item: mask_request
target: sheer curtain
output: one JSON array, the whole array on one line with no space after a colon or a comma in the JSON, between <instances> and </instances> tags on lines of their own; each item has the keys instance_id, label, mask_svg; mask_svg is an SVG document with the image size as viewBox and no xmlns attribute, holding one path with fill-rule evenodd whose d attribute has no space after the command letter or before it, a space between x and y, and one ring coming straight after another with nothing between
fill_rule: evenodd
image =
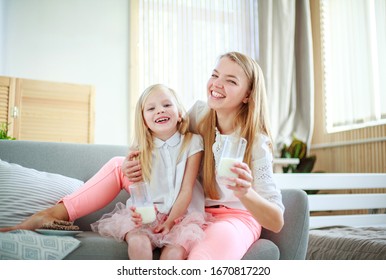
<instances>
[{"instance_id":1,"label":"sheer curtain","mask_svg":"<svg viewBox=\"0 0 386 280\"><path fill-rule=\"evenodd\" d=\"M382 122L386 122L386 2L382 0L342 0L338 1L330 0L322 0L321 5L321 25L324 73L324 83L326 106L326 119L328 133Z\"/></svg>"},{"instance_id":2,"label":"sheer curtain","mask_svg":"<svg viewBox=\"0 0 386 280\"><path fill-rule=\"evenodd\" d=\"M283 144L291 144L293 135L307 143L309 149L313 130L314 109L314 81L311 21L309 0L299 0L295 1L279 0L271 1L259 0L259 28L260 56L259 61L266 78L268 101L270 109L273 137L276 144L276 154L280 151Z\"/></svg>"},{"instance_id":3,"label":"sheer curtain","mask_svg":"<svg viewBox=\"0 0 386 280\"><path fill-rule=\"evenodd\" d=\"M206 84L218 56L228 51L240 51L257 59L258 51L257 0L138 0L138 42L136 46L136 52L138 63L138 92L130 92L137 97L130 99L136 101L139 94L148 86L154 83L163 83L175 89L181 98L187 110L193 105L196 100L206 100Z\"/></svg>"},{"instance_id":4,"label":"sheer curtain","mask_svg":"<svg viewBox=\"0 0 386 280\"><path fill-rule=\"evenodd\" d=\"M187 110L197 99L206 100L206 84L218 56L227 51L238 51L248 54L259 62L265 74L274 140L278 147L291 141L293 134L310 144L313 127L313 69L310 13L308 0L289 1L285 0L266 1L260 0L136 0L137 5L132 12L138 11L138 15L132 24L138 31L138 38L132 56L136 61L138 76L130 82L138 83L138 90L131 92L131 99L134 104L142 90L152 83L164 83L177 90Z\"/></svg>"}]
</instances>

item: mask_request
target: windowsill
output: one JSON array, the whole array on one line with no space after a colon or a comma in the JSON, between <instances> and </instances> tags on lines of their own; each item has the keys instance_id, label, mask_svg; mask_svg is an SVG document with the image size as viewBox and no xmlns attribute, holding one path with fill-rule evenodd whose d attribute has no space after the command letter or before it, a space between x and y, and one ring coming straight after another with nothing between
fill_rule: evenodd
<instances>
[{"instance_id":1,"label":"windowsill","mask_svg":"<svg viewBox=\"0 0 386 280\"><path fill-rule=\"evenodd\" d=\"M283 167L287 167L288 165L299 164L300 160L297 158L274 158L273 161L273 165L274 173L283 173Z\"/></svg>"}]
</instances>

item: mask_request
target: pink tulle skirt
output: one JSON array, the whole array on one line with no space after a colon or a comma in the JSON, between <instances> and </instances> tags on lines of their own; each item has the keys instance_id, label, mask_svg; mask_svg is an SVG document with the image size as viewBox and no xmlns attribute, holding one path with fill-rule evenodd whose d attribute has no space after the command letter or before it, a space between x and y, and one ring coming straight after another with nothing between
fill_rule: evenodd
<instances>
[{"instance_id":1,"label":"pink tulle skirt","mask_svg":"<svg viewBox=\"0 0 386 280\"><path fill-rule=\"evenodd\" d=\"M167 234L155 233L154 230L157 226L161 224L167 219L167 214L159 213L158 211L156 220L152 223L143 225L137 228L131 219L131 210L122 203L120 202L116 204L115 209L111 212L103 215L101 219L92 224L91 227L94 232L98 232L101 236L108 237L112 237L117 241L122 242L128 232L135 232L142 233L148 236L154 246L160 248L166 245L181 245L189 252L192 245L200 240L204 238L204 230L212 219L205 213L193 212L181 217Z\"/></svg>"}]
</instances>

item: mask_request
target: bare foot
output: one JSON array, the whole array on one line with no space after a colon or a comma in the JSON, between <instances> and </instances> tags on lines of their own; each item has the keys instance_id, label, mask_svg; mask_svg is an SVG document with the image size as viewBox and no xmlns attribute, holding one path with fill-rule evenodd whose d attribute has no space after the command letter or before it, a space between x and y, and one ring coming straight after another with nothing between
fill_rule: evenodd
<instances>
[{"instance_id":1,"label":"bare foot","mask_svg":"<svg viewBox=\"0 0 386 280\"><path fill-rule=\"evenodd\" d=\"M40 212L33 215L25 220L19 224L14 226L4 228L0 228L0 232L5 232L13 230L22 229L29 230L33 230L39 228L45 223L52 222L57 219L55 219L55 217L50 216L43 212Z\"/></svg>"},{"instance_id":2,"label":"bare foot","mask_svg":"<svg viewBox=\"0 0 386 280\"><path fill-rule=\"evenodd\" d=\"M0 228L0 232L4 232L14 230L20 229L33 230L39 228L46 223L50 223L56 220L63 220L68 221L69 217L66 209L62 203L59 203L50 208L47 209L34 214L19 224L14 226L4 228Z\"/></svg>"}]
</instances>

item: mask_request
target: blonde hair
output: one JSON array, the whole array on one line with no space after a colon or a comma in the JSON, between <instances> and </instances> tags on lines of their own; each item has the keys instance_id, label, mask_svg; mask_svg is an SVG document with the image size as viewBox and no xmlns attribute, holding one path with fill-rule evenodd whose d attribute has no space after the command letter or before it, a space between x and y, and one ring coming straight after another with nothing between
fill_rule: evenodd
<instances>
[{"instance_id":1,"label":"blonde hair","mask_svg":"<svg viewBox=\"0 0 386 280\"><path fill-rule=\"evenodd\" d=\"M183 135L185 135L178 158L189 143L192 137L192 134L188 132L189 124L189 120L186 114L186 112L182 104L176 94L174 90L162 84L157 84L147 87L140 97L136 105L135 114L135 130L133 144L131 150L138 150L140 153L139 159L141 164L142 176L145 181L149 182L151 177L152 155L154 147L154 142L152 132L146 125L143 115L144 104L149 96L159 90L165 92L169 92L174 98L181 121L177 125L177 130Z\"/></svg>"},{"instance_id":2,"label":"blonde hair","mask_svg":"<svg viewBox=\"0 0 386 280\"><path fill-rule=\"evenodd\" d=\"M243 54L236 52L229 52L219 57L220 60L225 57L238 64L244 71L249 81L249 94L247 103L242 103L233 123L234 129L239 128L241 137L245 138L248 142L244 158L244 162L251 166L253 146L256 135L261 133L266 135L272 140L268 118L267 100L266 91L263 73L260 67L255 60ZM205 151L203 161L203 185L206 196L212 199L219 199L218 191L216 187L215 174L215 164L213 154L211 153L213 144L215 141L216 111L211 108L198 125L198 132L202 135L204 142L204 147Z\"/></svg>"}]
</instances>

